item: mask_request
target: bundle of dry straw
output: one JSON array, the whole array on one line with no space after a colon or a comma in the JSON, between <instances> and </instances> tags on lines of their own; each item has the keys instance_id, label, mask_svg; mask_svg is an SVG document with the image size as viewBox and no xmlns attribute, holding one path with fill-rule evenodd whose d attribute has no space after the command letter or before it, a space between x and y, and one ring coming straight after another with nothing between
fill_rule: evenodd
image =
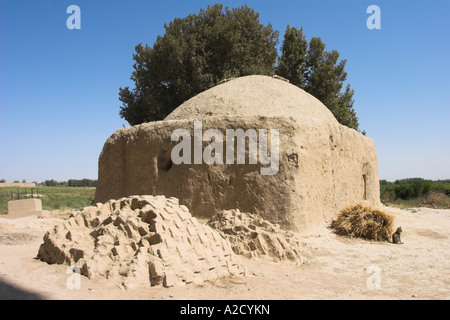
<instances>
[{"instance_id":1,"label":"bundle of dry straw","mask_svg":"<svg viewBox=\"0 0 450 320\"><path fill-rule=\"evenodd\" d=\"M371 240L380 241L388 241L392 234L392 232L394 217L380 210L360 204L351 205L343 209L338 215L337 220L333 221L332 226L336 234L351 237L359 237Z\"/></svg>"}]
</instances>

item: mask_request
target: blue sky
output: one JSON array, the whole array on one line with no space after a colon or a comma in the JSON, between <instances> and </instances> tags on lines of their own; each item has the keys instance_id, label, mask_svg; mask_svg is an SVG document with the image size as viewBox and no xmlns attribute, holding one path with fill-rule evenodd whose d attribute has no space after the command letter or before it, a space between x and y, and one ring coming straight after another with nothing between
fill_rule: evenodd
<instances>
[{"instance_id":1,"label":"blue sky","mask_svg":"<svg viewBox=\"0 0 450 320\"><path fill-rule=\"evenodd\" d=\"M183 17L217 1L164 0L40 1L0 0L0 179L34 181L97 178L98 158L104 143L110 134L128 123L119 116L120 103L118 99L119 87L134 86L130 79L133 64L132 55L136 43L153 44L158 36L164 33L163 25L177 17ZM280 33L280 43L287 25L303 28L307 38L321 37L328 50L336 49L347 62L348 81L355 91L355 108L362 128L376 142L380 179L392 180L410 177L421 177L431 179L449 179L450 173L450 1L331 1L259 0L255 1L221 1L225 5L236 7L245 4L259 12L262 24L271 23ZM66 27L67 7L73 3L81 8L81 30L70 30ZM367 7L374 4L381 8L381 30L370 30L366 27Z\"/></svg>"}]
</instances>

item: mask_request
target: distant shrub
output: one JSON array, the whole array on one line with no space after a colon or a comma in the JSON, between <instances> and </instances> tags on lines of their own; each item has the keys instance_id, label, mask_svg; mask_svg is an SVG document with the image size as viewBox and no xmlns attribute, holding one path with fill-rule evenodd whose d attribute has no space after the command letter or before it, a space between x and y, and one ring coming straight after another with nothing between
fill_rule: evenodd
<instances>
[{"instance_id":1,"label":"distant shrub","mask_svg":"<svg viewBox=\"0 0 450 320\"><path fill-rule=\"evenodd\" d=\"M412 193L412 197L416 198L426 194L430 192L431 188L431 183L425 180L421 179L416 179L411 182Z\"/></svg>"},{"instance_id":2,"label":"distant shrub","mask_svg":"<svg viewBox=\"0 0 450 320\"><path fill-rule=\"evenodd\" d=\"M332 227L335 233L339 235L351 237L358 237L370 240L381 241L388 241L392 234L393 223L394 217L380 210L360 204L352 205L345 208L340 212L336 220L333 222Z\"/></svg>"},{"instance_id":3,"label":"distant shrub","mask_svg":"<svg viewBox=\"0 0 450 320\"><path fill-rule=\"evenodd\" d=\"M411 179L398 180L393 184L395 185L394 190L395 196L404 200L407 200L427 195L433 188L436 188L436 183L434 186L431 181L418 178L413 178Z\"/></svg>"},{"instance_id":4,"label":"distant shrub","mask_svg":"<svg viewBox=\"0 0 450 320\"><path fill-rule=\"evenodd\" d=\"M393 204L415 206L427 206L435 208L448 208L450 201L450 179L444 180L427 180L420 178L409 178L391 182L384 180L380 180L380 199L385 205ZM434 195L432 194L437 193L443 196L442 197Z\"/></svg>"},{"instance_id":5,"label":"distant shrub","mask_svg":"<svg viewBox=\"0 0 450 320\"><path fill-rule=\"evenodd\" d=\"M403 184L395 186L394 191L396 197L405 200L411 199L413 194L413 190L409 184Z\"/></svg>"}]
</instances>

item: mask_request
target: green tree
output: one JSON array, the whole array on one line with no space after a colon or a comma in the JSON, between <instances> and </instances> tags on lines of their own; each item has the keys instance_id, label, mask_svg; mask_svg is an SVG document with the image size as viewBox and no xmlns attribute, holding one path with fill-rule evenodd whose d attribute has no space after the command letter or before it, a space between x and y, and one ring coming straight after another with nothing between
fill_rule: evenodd
<instances>
[{"instance_id":1,"label":"green tree","mask_svg":"<svg viewBox=\"0 0 450 320\"><path fill-rule=\"evenodd\" d=\"M413 196L413 191L410 185L408 184L398 184L400 185L396 185L394 190L396 197L406 200L411 199Z\"/></svg>"},{"instance_id":2,"label":"green tree","mask_svg":"<svg viewBox=\"0 0 450 320\"><path fill-rule=\"evenodd\" d=\"M284 78L289 79L291 83L305 90L307 65L306 64L307 61L308 43L303 33L303 28L298 29L289 27L288 25L284 36L284 40L282 44L281 51L282 54L278 61L276 73Z\"/></svg>"},{"instance_id":3,"label":"green tree","mask_svg":"<svg viewBox=\"0 0 450 320\"><path fill-rule=\"evenodd\" d=\"M308 44L303 33L303 28L297 29L288 25L284 37L281 49L281 55L278 62L276 73L281 76L288 79L293 84L303 89L314 96L327 106L340 123L354 129L358 130L359 125L357 116L353 107L354 102L353 98L354 92L348 84L343 92L342 89L347 78L347 74L345 70L346 60L339 60L339 53L335 50L330 51L325 51L325 45L319 37L313 37Z\"/></svg>"},{"instance_id":4,"label":"green tree","mask_svg":"<svg viewBox=\"0 0 450 320\"><path fill-rule=\"evenodd\" d=\"M75 179L69 179L67 182L67 186L72 187L96 187L97 183L97 180L87 179L85 178L81 180Z\"/></svg>"},{"instance_id":5,"label":"green tree","mask_svg":"<svg viewBox=\"0 0 450 320\"><path fill-rule=\"evenodd\" d=\"M53 187L57 186L58 182L53 179L49 180L45 180L44 183L45 186Z\"/></svg>"},{"instance_id":6,"label":"green tree","mask_svg":"<svg viewBox=\"0 0 450 320\"><path fill-rule=\"evenodd\" d=\"M127 87L120 89L119 98L122 103L120 115L132 125L150 121L161 120L183 102L201 92L219 83L222 79L253 74L273 74L277 57L278 31L274 31L269 23L267 27L259 22L259 14L246 6L231 9L225 8L219 3L201 10L199 14L192 14L184 18L177 18L165 26L165 34L158 37L153 47L137 45L133 57L135 63L131 78L135 83L135 88L131 90Z\"/></svg>"}]
</instances>

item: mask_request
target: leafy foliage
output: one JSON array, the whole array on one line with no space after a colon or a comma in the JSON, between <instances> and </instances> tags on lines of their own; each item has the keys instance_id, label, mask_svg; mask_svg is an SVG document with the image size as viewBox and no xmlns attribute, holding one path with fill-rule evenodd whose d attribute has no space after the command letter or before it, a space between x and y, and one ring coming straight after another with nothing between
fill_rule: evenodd
<instances>
[{"instance_id":1,"label":"leafy foliage","mask_svg":"<svg viewBox=\"0 0 450 320\"><path fill-rule=\"evenodd\" d=\"M345 70L346 60L339 61L339 54L335 49L330 52L325 51L325 45L320 38L312 37L308 45L302 28L297 29L288 25L286 30L276 71L277 74L289 80L295 85L300 87L320 100L324 105L328 107L335 117L340 123L357 130L359 126L356 113L353 107L354 102L353 98L354 92L348 84L342 93L343 85L347 78L347 74Z\"/></svg>"},{"instance_id":2,"label":"leafy foliage","mask_svg":"<svg viewBox=\"0 0 450 320\"><path fill-rule=\"evenodd\" d=\"M340 123L358 130L359 124L354 108L353 91L348 84L344 89L347 74L345 70L346 60L339 61L339 53L335 50L328 52L320 38L312 38L308 44L302 29L287 26L277 66L277 55L278 31L273 30L270 24L265 26L259 22L259 14L246 6L230 9L216 4L201 10L199 14L191 14L184 18L177 18L165 26L165 34L158 37L153 46L138 44L132 57L135 61L131 78L135 84L135 89L120 88L119 99L122 103L120 115L132 125L163 119L182 103L195 95L216 85L223 79L254 74L269 75L276 74L288 79L293 84L312 94L327 106Z\"/></svg>"},{"instance_id":3,"label":"leafy foliage","mask_svg":"<svg viewBox=\"0 0 450 320\"><path fill-rule=\"evenodd\" d=\"M380 191L382 200L394 200L397 198L404 200L414 199L428 194L431 192L442 193L450 197L450 180L436 180L438 181L427 180L420 178L407 178L409 179L396 180L395 182L391 182L384 180L380 180Z\"/></svg>"},{"instance_id":4,"label":"leafy foliage","mask_svg":"<svg viewBox=\"0 0 450 320\"><path fill-rule=\"evenodd\" d=\"M199 93L216 85L224 78L243 76L253 74L267 75L273 73L277 55L278 32L273 30L270 24L265 26L259 22L259 14L246 6L232 9L224 8L219 3L201 10L198 15L192 14L184 18L177 18L165 26L165 36L159 36L153 47L136 45L136 52L133 56L135 63L131 78L135 83L136 87L132 91L128 87L120 88L119 98L123 105L119 114L132 125L150 121L161 120L183 102Z\"/></svg>"},{"instance_id":5,"label":"leafy foliage","mask_svg":"<svg viewBox=\"0 0 450 320\"><path fill-rule=\"evenodd\" d=\"M45 180L44 182L40 183L40 185L50 187L96 187L97 183L97 180L89 179L84 178L80 180L76 179L70 179L67 181L57 181L53 179L49 180Z\"/></svg>"}]
</instances>

